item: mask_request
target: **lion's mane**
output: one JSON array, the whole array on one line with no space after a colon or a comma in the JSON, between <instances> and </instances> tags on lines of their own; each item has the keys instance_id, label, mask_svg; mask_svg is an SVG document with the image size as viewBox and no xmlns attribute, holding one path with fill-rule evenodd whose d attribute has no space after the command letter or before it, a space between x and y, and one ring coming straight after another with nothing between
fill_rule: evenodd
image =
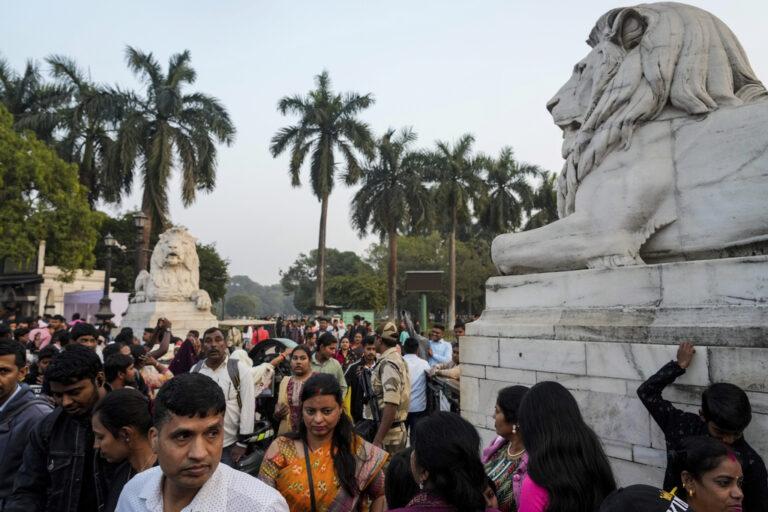
<instances>
[{"instance_id":1,"label":"lion's mane","mask_svg":"<svg viewBox=\"0 0 768 512\"><path fill-rule=\"evenodd\" d=\"M706 11L691 6L674 3L656 3L612 10L601 16L592 30L587 42L603 61L601 77L595 81L590 105L558 180L558 211L561 218L574 212L576 191L579 183L613 151L620 147L628 147L634 130L639 124L656 119L668 105L688 115L706 114L722 106L740 105L766 95L766 90L751 68L744 50L730 29L720 20ZM639 42L629 50L617 42L621 37L628 38L626 20L627 16L638 16L641 22L631 25Z\"/></svg>"},{"instance_id":2,"label":"lion's mane","mask_svg":"<svg viewBox=\"0 0 768 512\"><path fill-rule=\"evenodd\" d=\"M199 288L199 260L196 250L195 239L182 228L173 228L161 234L158 242L153 251L151 260L150 281L147 292L149 300L188 300ZM177 248L176 254L180 257L181 263L177 265L169 265L166 260L171 251L172 245Z\"/></svg>"}]
</instances>

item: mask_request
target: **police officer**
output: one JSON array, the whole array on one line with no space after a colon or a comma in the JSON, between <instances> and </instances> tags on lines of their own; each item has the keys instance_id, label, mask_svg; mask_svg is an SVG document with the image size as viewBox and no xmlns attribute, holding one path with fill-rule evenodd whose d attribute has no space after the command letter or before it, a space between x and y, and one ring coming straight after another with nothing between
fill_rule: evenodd
<instances>
[{"instance_id":1,"label":"police officer","mask_svg":"<svg viewBox=\"0 0 768 512\"><path fill-rule=\"evenodd\" d=\"M410 407L410 378L407 364L397 350L398 338L398 330L395 324L387 321L376 340L376 349L380 356L379 360L374 368L371 381L373 391L376 397L380 413L381 421L373 442L376 446L381 447L392 454L406 448L407 437L405 421Z\"/></svg>"}]
</instances>

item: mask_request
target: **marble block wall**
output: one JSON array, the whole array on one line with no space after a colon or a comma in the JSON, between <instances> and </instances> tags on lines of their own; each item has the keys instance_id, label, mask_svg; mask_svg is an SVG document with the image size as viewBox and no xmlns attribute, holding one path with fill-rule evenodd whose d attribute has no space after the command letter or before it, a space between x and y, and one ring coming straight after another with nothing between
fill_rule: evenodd
<instances>
[{"instance_id":1,"label":"marble block wall","mask_svg":"<svg viewBox=\"0 0 768 512\"><path fill-rule=\"evenodd\" d=\"M547 380L558 381L571 391L579 403L585 419L600 436L620 484L645 483L660 485L666 460L663 435L636 395L637 386L675 356L680 341L692 341L698 348L687 373L665 390L664 396L681 409L698 412L702 390L712 382L730 381L746 390L753 407L753 419L744 436L764 458L768 457L768 256L757 256L597 270L586 270L489 278L487 285L486 310L478 321L467 324L467 334L459 346L462 365L461 398L462 414L477 427L486 446L494 434L493 410L498 389L515 384L530 385Z\"/></svg>"}]
</instances>

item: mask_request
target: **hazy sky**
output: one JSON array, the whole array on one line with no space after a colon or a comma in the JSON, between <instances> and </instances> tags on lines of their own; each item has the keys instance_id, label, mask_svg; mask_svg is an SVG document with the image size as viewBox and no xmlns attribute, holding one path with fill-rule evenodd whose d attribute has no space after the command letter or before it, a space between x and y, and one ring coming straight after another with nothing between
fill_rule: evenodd
<instances>
[{"instance_id":1,"label":"hazy sky","mask_svg":"<svg viewBox=\"0 0 768 512\"><path fill-rule=\"evenodd\" d=\"M221 254L231 260L230 274L245 274L263 284L274 284L300 253L316 248L320 205L307 186L291 188L286 155L274 160L268 152L269 141L278 128L295 121L276 112L276 103L282 96L306 92L314 86L313 77L327 68L335 91L373 92L377 103L361 115L377 135L392 127L412 126L419 135L418 146L432 146L436 139L452 141L468 131L476 136L476 150L496 155L502 146L511 145L518 159L558 172L561 166L559 129L552 123L544 104L568 78L573 65L589 51L584 41L598 16L621 4L615 1L390 1L386 2L298 1L174 1L90 2L72 1L7 2L3 9L5 22L0 35L0 53L20 72L27 58L41 60L52 52L74 57L96 81L136 88L140 86L125 66L124 51L126 44L155 54L165 69L169 55L189 48L199 80L189 89L217 96L228 109L239 133L233 146L220 148L217 188L186 210L181 205L178 181L174 180L170 210L173 222L186 226L202 243L215 242ZM711 11L732 28L744 47L759 78L768 82L768 1L695 1L689 2ZM327 246L363 254L374 238L359 239L349 225L349 202L355 189L338 184L330 198ZM113 212L135 208L141 202L138 190Z\"/></svg>"}]
</instances>

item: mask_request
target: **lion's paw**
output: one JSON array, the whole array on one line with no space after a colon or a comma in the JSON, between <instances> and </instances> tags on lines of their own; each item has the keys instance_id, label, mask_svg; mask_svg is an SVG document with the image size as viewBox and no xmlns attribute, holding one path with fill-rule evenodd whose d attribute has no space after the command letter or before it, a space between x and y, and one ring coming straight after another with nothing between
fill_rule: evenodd
<instances>
[{"instance_id":1,"label":"lion's paw","mask_svg":"<svg viewBox=\"0 0 768 512\"><path fill-rule=\"evenodd\" d=\"M212 307L212 303L208 293L204 290L197 290L193 295L192 299L195 301L196 307L200 310L208 310Z\"/></svg>"}]
</instances>

